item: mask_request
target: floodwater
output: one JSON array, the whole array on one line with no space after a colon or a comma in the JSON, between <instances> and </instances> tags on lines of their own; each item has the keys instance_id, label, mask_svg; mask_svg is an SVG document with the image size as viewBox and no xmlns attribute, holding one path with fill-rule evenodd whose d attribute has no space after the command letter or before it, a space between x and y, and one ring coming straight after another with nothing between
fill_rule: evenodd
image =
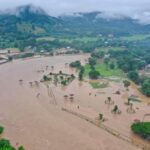
<instances>
[{"instance_id":1,"label":"floodwater","mask_svg":"<svg viewBox=\"0 0 150 150\"><path fill-rule=\"evenodd\" d=\"M77 60L82 60L83 64L89 55L77 55L71 56L57 56L23 60L16 60L11 63L8 63L0 66L0 122L5 128L5 132L3 136L9 138L14 146L18 143L22 145L28 150L71 150L122 150L138 150L138 148L129 144L126 142L121 140L101 129L77 117L63 111L60 109L63 107L73 110L88 116L89 117L96 118L100 112L107 118L106 125L112 127L120 133L131 137L130 126L134 119L142 119L144 113L148 113L150 109L146 102L136 103L132 106L136 109L136 114L128 114L126 111L127 107L124 103L127 95L134 94L138 90L131 88L127 93L122 83L110 82L109 87L104 89L93 90L88 82L89 81L80 83L78 80L74 80L70 85L66 87L50 85L50 89L47 89L46 85L42 83L38 86L34 85L30 86L29 82L40 81L44 74L48 74L50 72L58 72L61 70L66 73L72 74L72 73L76 74L76 71L65 64ZM122 115L115 116L110 112L113 106L109 106L104 103L108 96L111 96L114 102L118 105L122 112ZM74 100L64 99L64 95L68 95L70 94L74 94ZM121 95L115 95L116 90L121 90ZM36 72L39 70L44 70L44 72ZM49 94L48 90L51 90L52 95ZM55 66L53 71L50 66ZM50 67L46 70L46 66ZM24 80L21 82L17 81L19 80Z\"/></svg>"}]
</instances>

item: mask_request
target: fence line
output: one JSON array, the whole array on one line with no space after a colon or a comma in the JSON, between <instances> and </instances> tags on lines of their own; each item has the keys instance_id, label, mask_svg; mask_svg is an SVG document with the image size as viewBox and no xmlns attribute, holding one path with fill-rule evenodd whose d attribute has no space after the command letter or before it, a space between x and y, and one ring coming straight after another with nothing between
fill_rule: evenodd
<instances>
[{"instance_id":1,"label":"fence line","mask_svg":"<svg viewBox=\"0 0 150 150\"><path fill-rule=\"evenodd\" d=\"M114 136L124 141L128 142L128 143L144 150L150 150L150 147L147 146L142 143L141 143L138 141L134 139L132 139L129 137L120 133L117 131L116 131L113 129L99 122L97 122L94 120L84 115L71 110L69 110L65 108L62 107L62 111L64 111L80 118L87 121L88 122L104 130Z\"/></svg>"}]
</instances>

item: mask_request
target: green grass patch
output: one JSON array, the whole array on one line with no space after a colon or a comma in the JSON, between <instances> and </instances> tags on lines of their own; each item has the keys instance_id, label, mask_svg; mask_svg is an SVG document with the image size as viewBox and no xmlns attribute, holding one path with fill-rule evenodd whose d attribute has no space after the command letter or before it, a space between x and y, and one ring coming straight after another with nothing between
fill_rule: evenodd
<instances>
[{"instance_id":1,"label":"green grass patch","mask_svg":"<svg viewBox=\"0 0 150 150\"><path fill-rule=\"evenodd\" d=\"M141 123L136 123L132 124L131 128L133 132L137 134L146 139L150 139L150 122L139 122Z\"/></svg>"},{"instance_id":2,"label":"green grass patch","mask_svg":"<svg viewBox=\"0 0 150 150\"><path fill-rule=\"evenodd\" d=\"M98 63L95 67L98 72L99 70L99 72L102 77L109 77L114 76L121 77L119 76L124 77L124 75L123 71L117 68L113 69L110 69L108 66L103 63L99 64ZM91 69L89 64L87 64L83 67L85 68L84 76L88 76Z\"/></svg>"},{"instance_id":3,"label":"green grass patch","mask_svg":"<svg viewBox=\"0 0 150 150\"><path fill-rule=\"evenodd\" d=\"M108 87L108 83L104 83L96 82L90 82L90 85L95 89L105 88Z\"/></svg>"},{"instance_id":4,"label":"green grass patch","mask_svg":"<svg viewBox=\"0 0 150 150\"><path fill-rule=\"evenodd\" d=\"M55 38L48 36L44 37L42 37L35 39L38 41L54 41L55 39Z\"/></svg>"},{"instance_id":5,"label":"green grass patch","mask_svg":"<svg viewBox=\"0 0 150 150\"><path fill-rule=\"evenodd\" d=\"M135 35L126 37L121 37L122 40L132 41L136 41L145 40L146 38L150 38L150 34L137 34L139 35Z\"/></svg>"}]
</instances>

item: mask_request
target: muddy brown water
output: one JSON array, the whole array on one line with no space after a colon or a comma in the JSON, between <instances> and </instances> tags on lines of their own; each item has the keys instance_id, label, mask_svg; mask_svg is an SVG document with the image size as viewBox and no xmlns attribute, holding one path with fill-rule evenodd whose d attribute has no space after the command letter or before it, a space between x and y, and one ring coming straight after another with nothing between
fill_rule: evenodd
<instances>
[{"instance_id":1,"label":"muddy brown water","mask_svg":"<svg viewBox=\"0 0 150 150\"><path fill-rule=\"evenodd\" d=\"M111 82L109 87L105 89L93 90L87 82L80 83L78 80L74 80L68 87L50 85L51 92L55 97L55 102L53 96L49 94L46 86L42 82L39 86L30 86L28 82L40 81L43 75L52 71L50 66L54 65L54 72L62 71L69 74L73 73L76 74L75 70L68 67L64 64L77 60L82 60L83 64L85 59L89 57L89 55L77 55L73 56L60 56L48 57L24 60L18 60L0 66L0 122L5 128L5 132L3 136L10 139L15 146L18 143L24 146L27 150L71 150L114 150L137 150L138 148L131 145L90 124L83 120L60 110L62 106L82 113L92 118L96 118L100 112L109 120L105 122L105 124L112 127L122 133L131 136L130 130L129 130L131 122L136 118L141 119L144 113L148 113L150 107L145 103L135 103L133 107L138 108L136 113L131 115L126 113L127 106L123 105L126 99L122 93L120 96L112 94L117 90L125 91L122 83L115 83ZM107 106L104 102L110 95L112 98L122 111L121 116L113 116L110 111L113 106ZM64 99L64 95L68 95L70 94L74 94L74 98L71 102L70 99ZM129 94L135 93L135 89L130 89ZM36 70L44 70L44 73L40 72L40 73ZM49 66L48 70L44 69L47 65ZM22 79L22 83L18 82ZM80 106L79 110L77 106ZM57 106L55 103L56 100Z\"/></svg>"}]
</instances>

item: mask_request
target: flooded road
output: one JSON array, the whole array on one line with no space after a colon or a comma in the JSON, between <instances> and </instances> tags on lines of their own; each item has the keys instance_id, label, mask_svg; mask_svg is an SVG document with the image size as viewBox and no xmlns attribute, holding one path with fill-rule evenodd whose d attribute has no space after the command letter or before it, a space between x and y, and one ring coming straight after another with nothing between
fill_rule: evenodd
<instances>
[{"instance_id":1,"label":"flooded road","mask_svg":"<svg viewBox=\"0 0 150 150\"><path fill-rule=\"evenodd\" d=\"M147 112L149 109L147 105L143 103L143 107L139 104L135 104L142 108L130 118L129 114L123 113L123 117L119 116L117 120L111 115L108 107L104 104L104 100L108 97L109 93L125 113L125 108L123 105L122 95L118 96L112 96L112 93L119 88L123 89L122 85L110 83L110 87L99 91L91 88L89 84L85 82L81 83L77 80L75 80L66 88L59 86L56 87L52 85L51 88L57 102L57 106L54 102L52 97L48 95L46 86L42 83L38 86L30 87L29 82L40 81L45 74L51 72L51 69L46 70L45 66L54 66L54 71L57 72L61 71L71 74L77 72L64 64L79 60L83 61L90 56L88 55L77 55L73 56L59 56L22 60L16 60L11 63L8 63L0 66L0 122L5 128L4 137L8 137L14 146L18 143L25 146L26 150L71 150L121 150L138 150L138 148L131 145L90 124L85 121L80 119L65 112L61 111L61 107L65 107L77 110L76 106L80 106L80 111L91 117L95 118L101 111L108 119L107 125L114 125L116 129L120 128L120 132L126 132L130 134L127 128L134 118L138 117L140 114L140 120L142 116L141 112ZM64 99L64 94L71 94L71 93L75 94L74 102ZM37 70L45 70L41 73L37 72ZM98 92L103 92L106 94L98 94ZM18 80L23 80L21 84ZM92 91L92 95L87 94ZM41 94L37 97L38 92Z\"/></svg>"}]
</instances>

